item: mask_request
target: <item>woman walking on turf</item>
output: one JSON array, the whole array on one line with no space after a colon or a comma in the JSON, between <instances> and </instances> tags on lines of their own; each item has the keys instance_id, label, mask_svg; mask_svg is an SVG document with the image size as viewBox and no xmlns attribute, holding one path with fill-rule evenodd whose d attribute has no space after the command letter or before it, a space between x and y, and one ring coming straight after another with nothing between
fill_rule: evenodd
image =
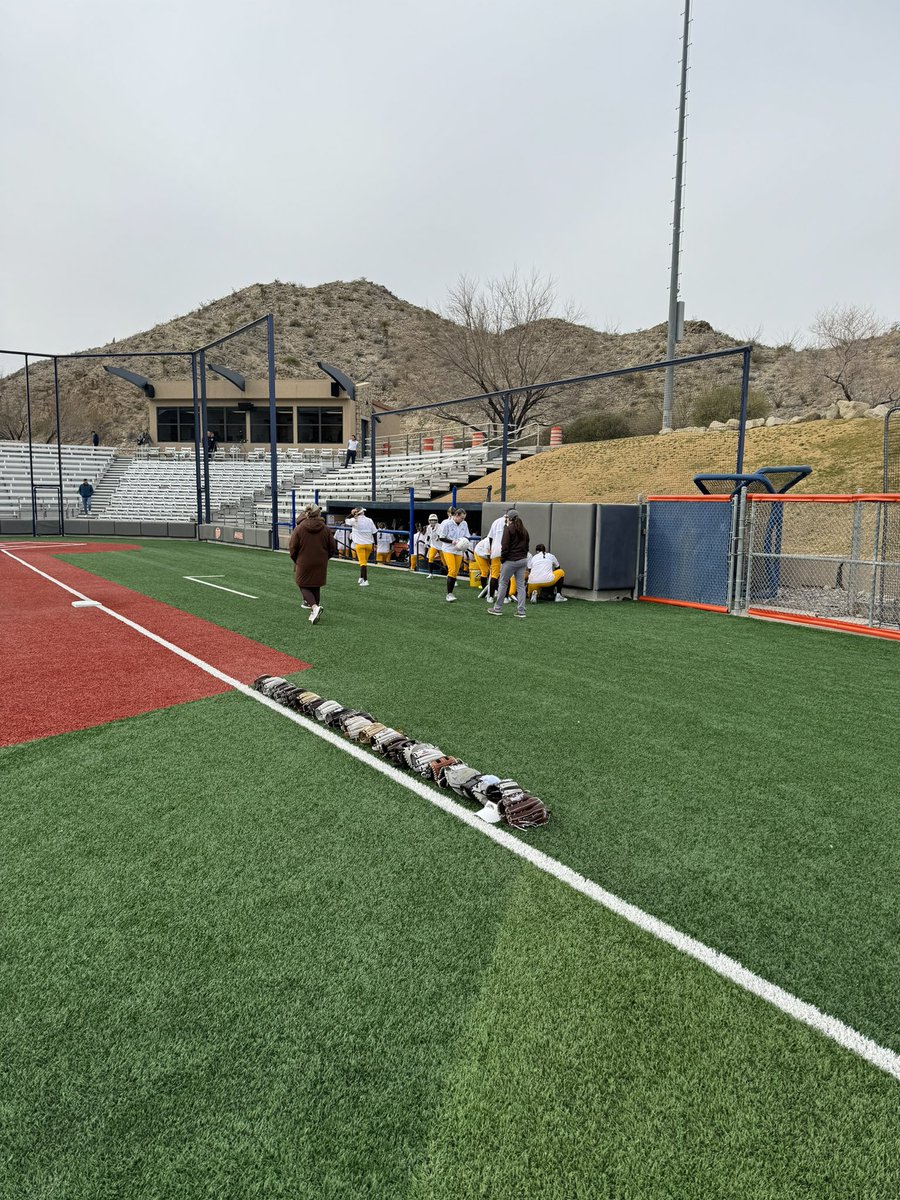
<instances>
[{"instance_id":1,"label":"woman walking on turf","mask_svg":"<svg viewBox=\"0 0 900 1200\"><path fill-rule=\"evenodd\" d=\"M332 532L321 516L321 508L313 504L306 507L305 512L292 533L289 544L289 553L294 564L296 585L300 588L303 598L303 607L311 609L309 623L317 623L322 613L321 588L326 585L328 559L337 555L337 546Z\"/></svg>"},{"instance_id":2,"label":"woman walking on turf","mask_svg":"<svg viewBox=\"0 0 900 1200\"><path fill-rule=\"evenodd\" d=\"M506 515L506 523L501 540L501 569L498 592L493 606L488 609L490 615L501 616L503 604L512 578L516 580L517 617L524 618L526 593L525 576L528 563L529 543L529 535L517 512L511 509Z\"/></svg>"}]
</instances>

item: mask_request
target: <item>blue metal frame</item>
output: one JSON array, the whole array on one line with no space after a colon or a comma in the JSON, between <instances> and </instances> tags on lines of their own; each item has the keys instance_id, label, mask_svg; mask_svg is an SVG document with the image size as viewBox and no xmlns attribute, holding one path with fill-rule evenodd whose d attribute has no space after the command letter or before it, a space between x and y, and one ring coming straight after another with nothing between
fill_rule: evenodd
<instances>
[{"instance_id":1,"label":"blue metal frame","mask_svg":"<svg viewBox=\"0 0 900 1200\"><path fill-rule=\"evenodd\" d=\"M500 503L506 502L506 482L508 459L509 421L511 399L514 395L536 390L559 389L580 384L680 366L692 363L742 355L741 424L738 442L736 471L742 471L747 406L749 393L749 375L752 346L742 346L629 367L544 382L540 382L443 401L391 409L391 415L424 411L494 399L503 399L503 433L501 459L501 482ZM372 499L375 500L375 478L373 461Z\"/></svg>"}]
</instances>

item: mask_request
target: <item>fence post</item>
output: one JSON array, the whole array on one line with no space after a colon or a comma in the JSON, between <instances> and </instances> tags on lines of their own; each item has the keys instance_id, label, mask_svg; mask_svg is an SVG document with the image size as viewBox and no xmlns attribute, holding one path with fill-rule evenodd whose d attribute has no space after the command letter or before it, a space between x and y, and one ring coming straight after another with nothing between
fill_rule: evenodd
<instances>
[{"instance_id":1,"label":"fence post","mask_svg":"<svg viewBox=\"0 0 900 1200\"><path fill-rule=\"evenodd\" d=\"M736 466L736 474L743 473L744 450L749 392L749 380L751 351L748 346L742 353L741 398Z\"/></svg>"},{"instance_id":2,"label":"fence post","mask_svg":"<svg viewBox=\"0 0 900 1200\"><path fill-rule=\"evenodd\" d=\"M377 424L378 418L374 411L374 404L370 409L371 462L371 491L370 500L373 504L376 500L376 465L377 443Z\"/></svg>"},{"instance_id":3,"label":"fence post","mask_svg":"<svg viewBox=\"0 0 900 1200\"><path fill-rule=\"evenodd\" d=\"M65 536L64 507L63 482L63 474L61 448L61 432L58 373L58 359L55 355L53 359L55 410L56 424L57 446L59 493L59 517L60 535Z\"/></svg>"},{"instance_id":4,"label":"fence post","mask_svg":"<svg viewBox=\"0 0 900 1200\"><path fill-rule=\"evenodd\" d=\"M457 486L454 484L451 489L451 503L454 508L457 506Z\"/></svg>"},{"instance_id":5,"label":"fence post","mask_svg":"<svg viewBox=\"0 0 900 1200\"><path fill-rule=\"evenodd\" d=\"M270 426L270 440L272 511L272 550L279 550L278 516L278 488L276 426L276 401L274 335L274 319L271 313L266 316L268 386Z\"/></svg>"},{"instance_id":6,"label":"fence post","mask_svg":"<svg viewBox=\"0 0 900 1200\"><path fill-rule=\"evenodd\" d=\"M205 520L207 524L211 522L209 456L208 435L208 416L206 386L206 358L205 351L200 351L199 358L201 426L203 449L204 508Z\"/></svg>"},{"instance_id":7,"label":"fence post","mask_svg":"<svg viewBox=\"0 0 900 1200\"><path fill-rule=\"evenodd\" d=\"M879 562L879 542L881 533L882 511L885 506L881 501L875 504L875 529L872 556L872 575L868 619L868 624L871 629L875 623L874 618Z\"/></svg>"},{"instance_id":8,"label":"fence post","mask_svg":"<svg viewBox=\"0 0 900 1200\"><path fill-rule=\"evenodd\" d=\"M192 351L191 356L192 397L194 420L195 478L196 490L198 535L199 535L199 526L204 523L203 518L203 488L201 476L200 417L197 372L197 353Z\"/></svg>"},{"instance_id":9,"label":"fence post","mask_svg":"<svg viewBox=\"0 0 900 1200\"><path fill-rule=\"evenodd\" d=\"M507 469L509 430L510 407L510 394L505 392L504 397L501 463L501 490L500 499L501 503L506 503L507 483Z\"/></svg>"},{"instance_id":10,"label":"fence post","mask_svg":"<svg viewBox=\"0 0 900 1200\"><path fill-rule=\"evenodd\" d=\"M32 536L37 538L37 511L35 493L34 474L33 451L32 422L30 391L29 356L25 353L25 382L28 440L30 487L32 510Z\"/></svg>"},{"instance_id":11,"label":"fence post","mask_svg":"<svg viewBox=\"0 0 900 1200\"><path fill-rule=\"evenodd\" d=\"M408 557L409 569L413 571L413 559L415 552L415 492L414 485L408 488L409 494L409 544Z\"/></svg>"},{"instance_id":12,"label":"fence post","mask_svg":"<svg viewBox=\"0 0 900 1200\"><path fill-rule=\"evenodd\" d=\"M852 615L856 606L859 569L859 561L861 550L862 506L860 502L856 501L853 507L853 518L852 525L850 563L847 582L847 609L848 615ZM857 489L857 493L861 493L862 489Z\"/></svg>"}]
</instances>

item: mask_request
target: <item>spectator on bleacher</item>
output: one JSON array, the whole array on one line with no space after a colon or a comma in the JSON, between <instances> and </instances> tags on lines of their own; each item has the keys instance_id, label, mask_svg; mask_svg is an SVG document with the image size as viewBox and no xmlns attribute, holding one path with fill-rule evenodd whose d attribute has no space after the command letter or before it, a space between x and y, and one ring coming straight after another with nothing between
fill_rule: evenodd
<instances>
[{"instance_id":1,"label":"spectator on bleacher","mask_svg":"<svg viewBox=\"0 0 900 1200\"><path fill-rule=\"evenodd\" d=\"M525 576L528 564L529 552L529 535L517 512L513 509L507 513L505 519L506 523L501 542L501 571L497 596L494 603L488 610L490 615L502 616L502 607L512 579L516 580L517 617L522 618L526 616L525 609L526 591Z\"/></svg>"},{"instance_id":2,"label":"spectator on bleacher","mask_svg":"<svg viewBox=\"0 0 900 1200\"><path fill-rule=\"evenodd\" d=\"M382 521L377 523L377 531L376 562L386 564L390 562L391 554L394 538L393 531L387 530L385 523Z\"/></svg>"},{"instance_id":3,"label":"spectator on bleacher","mask_svg":"<svg viewBox=\"0 0 900 1200\"><path fill-rule=\"evenodd\" d=\"M91 442L92 446L96 449L100 444L100 437L96 431L92 431L91 436Z\"/></svg>"},{"instance_id":4,"label":"spectator on bleacher","mask_svg":"<svg viewBox=\"0 0 900 1200\"><path fill-rule=\"evenodd\" d=\"M528 569L527 594L532 603L536 603L539 598L539 593L547 589L554 589L554 602L565 602L567 598L562 593L562 587L564 572L555 556L547 551L545 544L537 544L534 555L528 558Z\"/></svg>"},{"instance_id":5,"label":"spectator on bleacher","mask_svg":"<svg viewBox=\"0 0 900 1200\"><path fill-rule=\"evenodd\" d=\"M322 614L321 589L326 584L328 560L337 555L337 545L333 534L323 519L319 505L309 504L292 532L289 544L289 554L295 565L295 580L303 597L303 607L310 609L309 623L316 623Z\"/></svg>"},{"instance_id":6,"label":"spectator on bleacher","mask_svg":"<svg viewBox=\"0 0 900 1200\"><path fill-rule=\"evenodd\" d=\"M92 497L94 493L93 487L87 479L85 479L78 489L78 493L82 500L83 510L85 514L90 514L92 507Z\"/></svg>"},{"instance_id":7,"label":"spectator on bleacher","mask_svg":"<svg viewBox=\"0 0 900 1200\"><path fill-rule=\"evenodd\" d=\"M352 435L348 441L345 459L345 468L354 464L356 460L358 445L358 441L355 435Z\"/></svg>"},{"instance_id":8,"label":"spectator on bleacher","mask_svg":"<svg viewBox=\"0 0 900 1200\"><path fill-rule=\"evenodd\" d=\"M212 458L216 453L218 445L216 436L212 430L209 430L207 434L207 454L208 458Z\"/></svg>"},{"instance_id":9,"label":"spectator on bleacher","mask_svg":"<svg viewBox=\"0 0 900 1200\"><path fill-rule=\"evenodd\" d=\"M450 514L440 527L438 537L445 565L447 569L447 602L456 601L454 590L457 578L468 549L470 533L465 519L466 515L464 508L450 509Z\"/></svg>"},{"instance_id":10,"label":"spectator on bleacher","mask_svg":"<svg viewBox=\"0 0 900 1200\"><path fill-rule=\"evenodd\" d=\"M351 542L360 567L359 586L368 586L367 566L375 541L376 527L374 522L366 514L365 507L358 507L353 509L347 523L351 528Z\"/></svg>"}]
</instances>

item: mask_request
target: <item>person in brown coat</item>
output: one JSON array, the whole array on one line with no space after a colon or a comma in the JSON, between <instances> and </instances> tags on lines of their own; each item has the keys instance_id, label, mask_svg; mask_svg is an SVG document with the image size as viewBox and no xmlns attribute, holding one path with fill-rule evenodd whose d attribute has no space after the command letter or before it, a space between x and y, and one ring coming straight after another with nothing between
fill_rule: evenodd
<instances>
[{"instance_id":1,"label":"person in brown coat","mask_svg":"<svg viewBox=\"0 0 900 1200\"><path fill-rule=\"evenodd\" d=\"M320 506L309 505L293 530L289 544L289 554L294 563L295 580L302 593L304 602L303 607L311 608L309 623L317 623L322 612L321 589L326 583L328 559L337 555L337 547L333 533L322 518Z\"/></svg>"}]
</instances>

